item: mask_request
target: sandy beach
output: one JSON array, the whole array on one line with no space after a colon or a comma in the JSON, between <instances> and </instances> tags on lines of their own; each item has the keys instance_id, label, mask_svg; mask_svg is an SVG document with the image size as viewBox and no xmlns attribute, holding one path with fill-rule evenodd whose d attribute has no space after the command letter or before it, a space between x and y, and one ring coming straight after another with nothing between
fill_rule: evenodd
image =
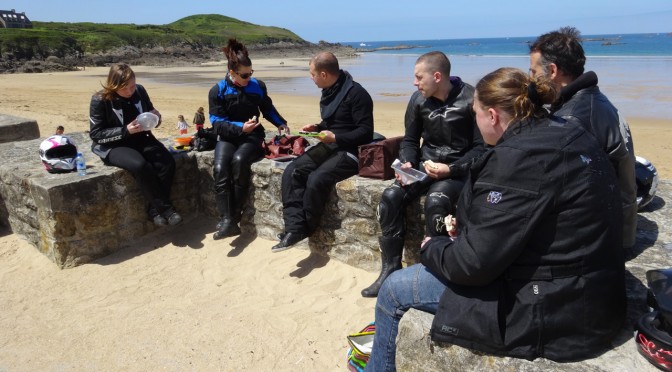
<instances>
[{"instance_id":1,"label":"sandy beach","mask_svg":"<svg viewBox=\"0 0 672 372\"><path fill-rule=\"evenodd\" d=\"M27 242L8 231L0 232L0 371L105 371L192 370L196 371L271 370L325 371L346 369L347 334L359 330L374 318L375 299L363 299L359 292L378 275L296 249L271 255L272 240L240 238L212 241L215 220L196 220L167 232L160 231L129 248L101 260L72 269L60 270ZM88 130L89 97L100 88L109 68L99 67L73 72L36 74L0 75L0 113L36 119L43 137L50 136L58 125L64 125L66 133ZM145 86L156 108L163 114L163 125L154 131L157 137L176 136L177 115L183 114L190 125L196 108L207 107L208 88L224 77L225 65L214 64L206 66L178 67L134 67L138 83ZM636 153L652 161L663 179L672 177L672 130L665 119L627 117L635 140ZM273 85L268 83L269 94L292 130L319 121L319 88L295 94L273 94ZM308 77L308 59L254 60L255 77L276 82L289 77ZM375 130L387 136L402 135L405 102L380 102L374 98ZM181 81L211 81L207 88L186 83L167 83L153 77L157 74L169 74ZM386 94L410 94L414 89L410 70L408 92L391 92ZM271 123L263 122L267 130L273 130Z\"/></svg>"}]
</instances>

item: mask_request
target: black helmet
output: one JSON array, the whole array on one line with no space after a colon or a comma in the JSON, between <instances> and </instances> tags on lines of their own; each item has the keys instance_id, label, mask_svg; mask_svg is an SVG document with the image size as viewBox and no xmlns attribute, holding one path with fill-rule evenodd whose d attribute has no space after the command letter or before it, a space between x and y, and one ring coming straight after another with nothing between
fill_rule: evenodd
<instances>
[{"instance_id":1,"label":"black helmet","mask_svg":"<svg viewBox=\"0 0 672 372\"><path fill-rule=\"evenodd\" d=\"M662 270L649 270L646 274L649 290L647 296L648 305L655 311L648 313L641 317L635 325L635 340L639 353L650 362L662 370L672 371L672 269L666 269Z\"/></svg>"},{"instance_id":2,"label":"black helmet","mask_svg":"<svg viewBox=\"0 0 672 372\"><path fill-rule=\"evenodd\" d=\"M634 335L637 348L640 354L651 363L661 369L667 371L672 371L672 338L668 332L664 331L659 328L660 322L658 318L659 312L656 311L646 314L638 320L635 326L635 331Z\"/></svg>"},{"instance_id":3,"label":"black helmet","mask_svg":"<svg viewBox=\"0 0 672 372\"><path fill-rule=\"evenodd\" d=\"M638 210L640 210L649 204L655 195L658 183L658 176L655 166L646 159L642 157L636 156L635 173L636 171L637 200Z\"/></svg>"}]
</instances>

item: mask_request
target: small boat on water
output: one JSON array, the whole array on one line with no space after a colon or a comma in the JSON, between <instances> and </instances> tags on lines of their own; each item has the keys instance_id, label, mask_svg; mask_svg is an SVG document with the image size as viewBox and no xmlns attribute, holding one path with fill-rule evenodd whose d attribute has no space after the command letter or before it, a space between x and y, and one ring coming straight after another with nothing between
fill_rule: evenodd
<instances>
[{"instance_id":1,"label":"small boat on water","mask_svg":"<svg viewBox=\"0 0 672 372\"><path fill-rule=\"evenodd\" d=\"M361 44L360 42L360 47L365 47L366 45L366 44L362 42Z\"/></svg>"}]
</instances>

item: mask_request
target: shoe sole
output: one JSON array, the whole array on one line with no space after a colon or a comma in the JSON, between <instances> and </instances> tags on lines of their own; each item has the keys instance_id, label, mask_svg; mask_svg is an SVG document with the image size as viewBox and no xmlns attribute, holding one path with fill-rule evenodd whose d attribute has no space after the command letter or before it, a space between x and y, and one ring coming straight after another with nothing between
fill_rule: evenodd
<instances>
[{"instance_id":1,"label":"shoe sole","mask_svg":"<svg viewBox=\"0 0 672 372\"><path fill-rule=\"evenodd\" d=\"M283 247L273 247L271 250L272 254L273 253L284 251L293 248L293 246L287 246Z\"/></svg>"},{"instance_id":2,"label":"shoe sole","mask_svg":"<svg viewBox=\"0 0 672 372\"><path fill-rule=\"evenodd\" d=\"M219 232L215 232L213 235L213 240L218 240L230 237L241 235L242 232L239 230L235 231L232 231L228 232L225 234L219 234Z\"/></svg>"}]
</instances>

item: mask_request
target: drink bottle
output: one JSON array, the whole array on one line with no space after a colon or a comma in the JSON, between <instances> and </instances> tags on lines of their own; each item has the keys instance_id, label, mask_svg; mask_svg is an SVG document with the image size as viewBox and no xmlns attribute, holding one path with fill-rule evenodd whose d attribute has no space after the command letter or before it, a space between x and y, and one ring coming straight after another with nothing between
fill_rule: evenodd
<instances>
[{"instance_id":1,"label":"drink bottle","mask_svg":"<svg viewBox=\"0 0 672 372\"><path fill-rule=\"evenodd\" d=\"M87 172L84 158L82 154L78 152L75 160L78 173L81 176L85 176Z\"/></svg>"}]
</instances>

